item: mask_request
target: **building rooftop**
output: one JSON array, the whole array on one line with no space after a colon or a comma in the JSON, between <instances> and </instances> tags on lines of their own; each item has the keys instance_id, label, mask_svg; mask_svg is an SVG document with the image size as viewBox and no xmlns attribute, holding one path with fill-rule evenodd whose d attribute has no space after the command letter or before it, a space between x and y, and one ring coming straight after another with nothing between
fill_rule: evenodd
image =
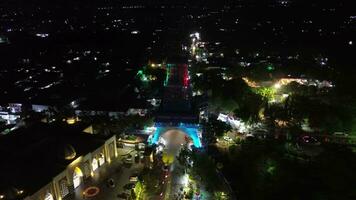
<instances>
[{"instance_id":1,"label":"building rooftop","mask_svg":"<svg viewBox=\"0 0 356 200\"><path fill-rule=\"evenodd\" d=\"M97 137L99 136L87 134L82 132L86 126L82 124L69 125L63 122L49 124L39 123L27 128L21 128L8 135L0 136L0 154L2 159L0 167L0 192L6 193L13 188L24 191L23 195L27 195L32 194L51 181L54 177L65 169L73 160L94 150L105 142L104 138Z\"/></svg>"}]
</instances>

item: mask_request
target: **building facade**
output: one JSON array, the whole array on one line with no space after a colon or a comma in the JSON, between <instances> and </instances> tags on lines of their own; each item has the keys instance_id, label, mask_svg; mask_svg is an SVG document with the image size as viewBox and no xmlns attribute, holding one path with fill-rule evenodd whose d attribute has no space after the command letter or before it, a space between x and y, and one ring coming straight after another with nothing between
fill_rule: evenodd
<instances>
[{"instance_id":1,"label":"building facade","mask_svg":"<svg viewBox=\"0 0 356 200\"><path fill-rule=\"evenodd\" d=\"M96 172L106 165L110 165L111 161L117 157L116 137L115 135L110 138L106 140L104 144L88 154L79 156L66 167L66 169L53 178L51 182L44 186L39 190L35 193L31 195L26 197L25 200L63 200L69 195L74 192L74 190L82 184L88 179L94 176Z\"/></svg>"}]
</instances>

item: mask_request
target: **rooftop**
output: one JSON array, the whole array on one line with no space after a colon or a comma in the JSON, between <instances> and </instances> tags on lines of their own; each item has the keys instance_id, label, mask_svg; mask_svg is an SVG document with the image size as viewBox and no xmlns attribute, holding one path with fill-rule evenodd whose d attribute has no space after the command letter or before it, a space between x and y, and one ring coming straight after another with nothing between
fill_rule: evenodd
<instances>
[{"instance_id":1,"label":"rooftop","mask_svg":"<svg viewBox=\"0 0 356 200\"><path fill-rule=\"evenodd\" d=\"M82 131L86 125L82 124L69 125L62 122L49 124L39 123L27 128L21 128L8 135L0 136L0 153L3 165L0 165L0 192L5 192L12 188L24 191L24 195L32 194L51 181L54 177L65 169L73 160L94 150L105 142L104 138L98 138L98 136L83 133Z\"/></svg>"}]
</instances>

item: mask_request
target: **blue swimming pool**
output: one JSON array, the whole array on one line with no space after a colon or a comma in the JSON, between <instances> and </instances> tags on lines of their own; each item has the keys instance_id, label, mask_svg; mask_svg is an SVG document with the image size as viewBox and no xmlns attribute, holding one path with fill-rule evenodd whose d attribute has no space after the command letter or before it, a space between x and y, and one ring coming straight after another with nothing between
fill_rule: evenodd
<instances>
[{"instance_id":1,"label":"blue swimming pool","mask_svg":"<svg viewBox=\"0 0 356 200\"><path fill-rule=\"evenodd\" d=\"M200 148L202 147L201 140L200 140L198 132L199 132L199 125L193 124L188 124L180 123L179 126L175 127L185 132L192 140L193 142L193 144L196 148ZM155 127L156 129L152 137L148 140L149 144L157 144L162 133L163 134L167 129L167 127L165 127L160 124L156 124Z\"/></svg>"}]
</instances>

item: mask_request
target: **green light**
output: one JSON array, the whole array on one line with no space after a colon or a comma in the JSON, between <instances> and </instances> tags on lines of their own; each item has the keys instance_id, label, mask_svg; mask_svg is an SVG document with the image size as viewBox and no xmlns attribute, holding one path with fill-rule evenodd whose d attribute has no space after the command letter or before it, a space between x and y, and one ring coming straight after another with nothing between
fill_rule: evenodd
<instances>
[{"instance_id":1,"label":"green light","mask_svg":"<svg viewBox=\"0 0 356 200\"><path fill-rule=\"evenodd\" d=\"M276 168L275 166L270 166L267 168L267 172L270 174L273 174Z\"/></svg>"},{"instance_id":2,"label":"green light","mask_svg":"<svg viewBox=\"0 0 356 200\"><path fill-rule=\"evenodd\" d=\"M141 182L139 181L138 181L135 186L134 188L134 192L136 196L136 199L140 199L141 196L143 191L143 186Z\"/></svg>"},{"instance_id":3,"label":"green light","mask_svg":"<svg viewBox=\"0 0 356 200\"><path fill-rule=\"evenodd\" d=\"M273 87L262 87L260 88L255 88L253 91L257 94L261 95L264 98L270 101L274 99L276 93L276 89Z\"/></svg>"},{"instance_id":4,"label":"green light","mask_svg":"<svg viewBox=\"0 0 356 200\"><path fill-rule=\"evenodd\" d=\"M268 159L266 163L266 172L271 175L274 175L275 174L277 169L276 162L274 160Z\"/></svg>"},{"instance_id":5,"label":"green light","mask_svg":"<svg viewBox=\"0 0 356 200\"><path fill-rule=\"evenodd\" d=\"M273 71L275 69L273 65L271 64L270 63L267 67L268 72L269 71Z\"/></svg>"},{"instance_id":6,"label":"green light","mask_svg":"<svg viewBox=\"0 0 356 200\"><path fill-rule=\"evenodd\" d=\"M215 192L214 195L214 199L219 200L227 200L228 199L228 195L224 192Z\"/></svg>"},{"instance_id":7,"label":"green light","mask_svg":"<svg viewBox=\"0 0 356 200\"><path fill-rule=\"evenodd\" d=\"M143 74L143 70L139 70L137 73L138 76L142 76Z\"/></svg>"},{"instance_id":8,"label":"green light","mask_svg":"<svg viewBox=\"0 0 356 200\"><path fill-rule=\"evenodd\" d=\"M141 81L146 82L148 81L148 79L146 75L144 74L143 70L139 70L137 73L137 75L140 79Z\"/></svg>"},{"instance_id":9,"label":"green light","mask_svg":"<svg viewBox=\"0 0 356 200\"><path fill-rule=\"evenodd\" d=\"M171 64L167 64L166 71L166 77L164 82L164 86L167 86L168 85L169 77L170 68L174 65Z\"/></svg>"}]
</instances>

